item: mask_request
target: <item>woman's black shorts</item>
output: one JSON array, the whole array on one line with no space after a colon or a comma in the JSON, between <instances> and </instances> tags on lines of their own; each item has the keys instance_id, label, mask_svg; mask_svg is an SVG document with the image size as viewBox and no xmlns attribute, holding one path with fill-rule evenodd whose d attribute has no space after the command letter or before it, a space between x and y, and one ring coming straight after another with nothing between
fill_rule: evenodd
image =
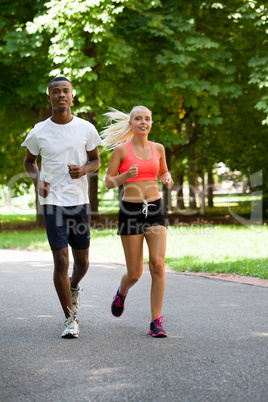
<instances>
[{"instance_id":1,"label":"woman's black shorts","mask_svg":"<svg viewBox=\"0 0 268 402\"><path fill-rule=\"evenodd\" d=\"M145 200L141 203L136 203L121 201L120 206L118 226L118 230L117 234L122 235L136 235L144 233L148 227L154 226L158 226L158 225L167 227L167 216L165 208L162 199L158 199L149 203Z\"/></svg>"}]
</instances>

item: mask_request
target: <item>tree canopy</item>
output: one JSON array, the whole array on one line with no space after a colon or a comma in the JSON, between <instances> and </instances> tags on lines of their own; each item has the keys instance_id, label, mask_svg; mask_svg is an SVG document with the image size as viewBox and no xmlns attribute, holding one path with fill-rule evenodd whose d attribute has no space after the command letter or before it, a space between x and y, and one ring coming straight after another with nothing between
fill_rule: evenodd
<instances>
[{"instance_id":1,"label":"tree canopy","mask_svg":"<svg viewBox=\"0 0 268 402\"><path fill-rule=\"evenodd\" d=\"M128 111L138 104L144 104L153 110L152 140L162 142L170 153L170 162L175 172L184 169L184 159L193 160L197 169L208 169L220 160L245 172L262 169L266 175L265 151L268 147L267 132L268 117L267 94L268 78L267 35L268 13L267 4L260 0L195 1L169 0L78 0L24 1L22 6L17 0L10 0L0 10L0 64L1 68L0 87L1 154L0 169L0 182L4 183L21 169L24 150L19 148L22 139L35 123L50 115L50 111L46 96L47 83L55 76L64 75L72 80L76 93L73 112L93 122L100 131L105 122L102 116L110 106Z\"/></svg>"}]
</instances>

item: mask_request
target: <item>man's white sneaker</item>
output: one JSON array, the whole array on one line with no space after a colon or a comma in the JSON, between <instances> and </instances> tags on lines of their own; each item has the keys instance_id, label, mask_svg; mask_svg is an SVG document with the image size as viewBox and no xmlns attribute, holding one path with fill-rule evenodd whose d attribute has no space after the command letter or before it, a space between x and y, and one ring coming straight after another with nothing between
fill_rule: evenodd
<instances>
[{"instance_id":1,"label":"man's white sneaker","mask_svg":"<svg viewBox=\"0 0 268 402\"><path fill-rule=\"evenodd\" d=\"M65 329L62 334L62 338L77 338L79 335L79 325L75 315L71 310L69 310L70 316L64 322L66 328Z\"/></svg>"}]
</instances>

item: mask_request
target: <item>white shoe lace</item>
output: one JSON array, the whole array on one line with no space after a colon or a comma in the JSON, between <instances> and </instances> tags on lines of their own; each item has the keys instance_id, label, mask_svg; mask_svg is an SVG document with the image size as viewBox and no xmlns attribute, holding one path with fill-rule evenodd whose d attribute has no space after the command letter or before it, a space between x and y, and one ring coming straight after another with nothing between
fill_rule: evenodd
<instances>
[{"instance_id":1,"label":"white shoe lace","mask_svg":"<svg viewBox=\"0 0 268 402\"><path fill-rule=\"evenodd\" d=\"M69 312L69 317L67 318L66 319L64 322L66 326L66 327L71 323L76 320L76 316L74 312L67 306L68 314Z\"/></svg>"},{"instance_id":2,"label":"white shoe lace","mask_svg":"<svg viewBox=\"0 0 268 402\"><path fill-rule=\"evenodd\" d=\"M147 200L144 199L143 201L143 205L142 212L145 216L145 218L147 217L148 213L148 208L151 206L156 206L156 204L148 203Z\"/></svg>"}]
</instances>

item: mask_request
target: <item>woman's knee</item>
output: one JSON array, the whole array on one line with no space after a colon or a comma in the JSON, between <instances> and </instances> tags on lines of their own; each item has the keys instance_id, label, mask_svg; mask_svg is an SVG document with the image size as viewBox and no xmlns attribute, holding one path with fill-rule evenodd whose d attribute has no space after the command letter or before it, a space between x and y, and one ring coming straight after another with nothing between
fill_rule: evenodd
<instances>
[{"instance_id":1,"label":"woman's knee","mask_svg":"<svg viewBox=\"0 0 268 402\"><path fill-rule=\"evenodd\" d=\"M128 271L127 277L128 275L128 279L132 284L136 284L134 283L138 282L142 275L142 269L138 269L133 272L130 272Z\"/></svg>"},{"instance_id":2,"label":"woman's knee","mask_svg":"<svg viewBox=\"0 0 268 402\"><path fill-rule=\"evenodd\" d=\"M138 282L141 276L142 275L137 275L129 277L130 280L132 284L134 284Z\"/></svg>"},{"instance_id":3,"label":"woman's knee","mask_svg":"<svg viewBox=\"0 0 268 402\"><path fill-rule=\"evenodd\" d=\"M156 260L158 261L150 261L149 264L150 269L151 273L153 276L161 278L161 277L165 276L165 261L161 259Z\"/></svg>"}]
</instances>

